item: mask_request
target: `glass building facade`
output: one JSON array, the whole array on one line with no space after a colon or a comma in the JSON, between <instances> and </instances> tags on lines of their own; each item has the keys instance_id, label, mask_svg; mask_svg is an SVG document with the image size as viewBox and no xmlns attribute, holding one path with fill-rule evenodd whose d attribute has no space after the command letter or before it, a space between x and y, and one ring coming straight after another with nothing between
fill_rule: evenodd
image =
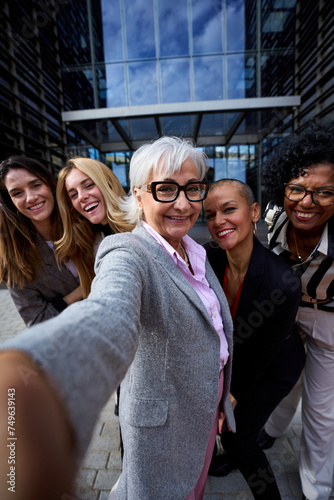
<instances>
[{"instance_id":1,"label":"glass building facade","mask_svg":"<svg viewBox=\"0 0 334 500\"><path fill-rule=\"evenodd\" d=\"M236 177L249 182L260 200L262 195L260 172L261 162L286 134L304 125L311 117L326 118L333 116L334 85L332 76L334 35L331 23L334 12L332 2L309 0L170 0L47 0L5 0L1 8L2 29L0 34L2 73L0 80L2 157L17 153L38 157L57 170L70 156L81 155L96 157L107 163L117 174L123 184L127 186L127 171L132 152L143 142L165 134L188 137L207 152L211 178Z\"/></svg>"},{"instance_id":2,"label":"glass building facade","mask_svg":"<svg viewBox=\"0 0 334 500\"><path fill-rule=\"evenodd\" d=\"M58 16L58 26L63 31L60 40L64 84L71 98L65 104L67 110L80 109L133 106L256 97L292 95L294 91L294 61L296 0L267 1L229 0L148 0L118 0L111 2L107 0L65 3ZM90 83L85 89L84 100L76 92L77 83L82 80Z\"/></svg>"}]
</instances>

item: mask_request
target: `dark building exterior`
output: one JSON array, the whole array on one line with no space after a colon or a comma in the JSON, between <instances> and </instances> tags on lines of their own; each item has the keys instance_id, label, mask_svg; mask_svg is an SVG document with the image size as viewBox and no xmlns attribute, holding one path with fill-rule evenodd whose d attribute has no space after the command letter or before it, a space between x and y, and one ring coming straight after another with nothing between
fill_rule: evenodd
<instances>
[{"instance_id":1,"label":"dark building exterior","mask_svg":"<svg viewBox=\"0 0 334 500\"><path fill-rule=\"evenodd\" d=\"M143 142L165 134L192 138L208 154L212 177L236 177L249 183L261 199L260 164L286 134L303 126L312 118L327 119L334 117L334 31L332 23L334 8L333 2L308 0L202 0L79 0L75 1L65 0L4 0L1 9L1 72L0 85L1 107L1 160L13 154L25 154L39 159L55 170L59 169L69 157L77 155L93 156L109 164L126 186L127 168L131 153Z\"/></svg>"}]
</instances>

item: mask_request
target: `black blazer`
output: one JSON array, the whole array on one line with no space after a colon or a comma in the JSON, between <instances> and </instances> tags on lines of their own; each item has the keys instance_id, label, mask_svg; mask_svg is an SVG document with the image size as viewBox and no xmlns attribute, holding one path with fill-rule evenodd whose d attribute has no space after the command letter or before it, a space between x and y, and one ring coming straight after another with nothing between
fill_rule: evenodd
<instances>
[{"instance_id":1,"label":"black blazer","mask_svg":"<svg viewBox=\"0 0 334 500\"><path fill-rule=\"evenodd\" d=\"M284 260L263 247L258 240L254 238L254 246L248 270L245 277L234 322L234 353L232 371L231 393L238 401L242 398L257 397L257 387L261 381L261 399L265 397L270 399L276 397L270 389L272 380L277 384L277 380L282 380L285 384L290 378L296 381L305 361L305 352L299 335L294 326L294 321L299 303L301 290L299 278ZM205 247L209 261L222 285L227 262L226 252L219 248L213 248L207 243Z\"/></svg>"}]
</instances>

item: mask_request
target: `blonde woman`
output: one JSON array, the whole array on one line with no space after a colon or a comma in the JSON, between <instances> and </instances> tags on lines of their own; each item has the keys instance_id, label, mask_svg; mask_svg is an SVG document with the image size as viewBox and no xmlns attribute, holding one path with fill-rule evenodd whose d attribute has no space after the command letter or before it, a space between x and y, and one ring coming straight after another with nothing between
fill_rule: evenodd
<instances>
[{"instance_id":1,"label":"blonde woman","mask_svg":"<svg viewBox=\"0 0 334 500\"><path fill-rule=\"evenodd\" d=\"M69 160L67 164L60 172L57 187L57 199L64 228L63 236L56 244L56 257L60 263L64 263L71 259L74 263L78 271L83 296L87 297L90 291L91 283L94 277L94 261L97 247L103 237L111 234L131 231L134 227L124 219L124 214L119 208L119 198L126 195L116 175L105 164L93 159L80 157Z\"/></svg>"}]
</instances>

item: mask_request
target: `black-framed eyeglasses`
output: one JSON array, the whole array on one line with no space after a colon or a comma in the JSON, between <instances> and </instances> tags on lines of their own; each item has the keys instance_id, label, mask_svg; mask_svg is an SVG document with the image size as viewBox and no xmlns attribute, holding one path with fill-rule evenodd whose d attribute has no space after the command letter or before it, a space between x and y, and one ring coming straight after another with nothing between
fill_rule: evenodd
<instances>
[{"instance_id":1,"label":"black-framed eyeglasses","mask_svg":"<svg viewBox=\"0 0 334 500\"><path fill-rule=\"evenodd\" d=\"M314 204L324 207L334 205L334 189L328 188L320 188L316 190L308 190L303 186L298 184L288 183L285 186L285 197L291 201L299 202L305 198L308 193L311 195L312 200Z\"/></svg>"},{"instance_id":2,"label":"black-framed eyeglasses","mask_svg":"<svg viewBox=\"0 0 334 500\"><path fill-rule=\"evenodd\" d=\"M141 189L152 193L154 200L158 202L166 203L175 201L179 195L181 190L183 191L188 201L195 202L203 201L207 195L209 186L209 182L203 181L191 181L182 186L173 181L154 181L141 187Z\"/></svg>"}]
</instances>

